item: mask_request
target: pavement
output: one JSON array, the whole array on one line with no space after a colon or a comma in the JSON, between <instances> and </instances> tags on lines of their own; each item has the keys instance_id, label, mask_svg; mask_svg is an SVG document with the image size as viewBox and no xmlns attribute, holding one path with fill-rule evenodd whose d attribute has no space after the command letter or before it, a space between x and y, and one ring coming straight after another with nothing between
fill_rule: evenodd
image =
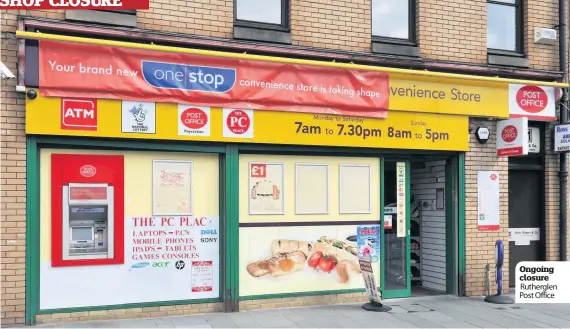
<instances>
[{"instance_id":1,"label":"pavement","mask_svg":"<svg viewBox=\"0 0 570 329\"><path fill-rule=\"evenodd\" d=\"M570 328L570 304L521 304L499 305L485 303L481 297L473 297L432 296L387 301L386 304L393 308L389 313L367 312L361 308L362 304L354 304L244 311L236 313L215 313L200 315L180 316L146 319L132 319L39 325L38 328Z\"/></svg>"}]
</instances>

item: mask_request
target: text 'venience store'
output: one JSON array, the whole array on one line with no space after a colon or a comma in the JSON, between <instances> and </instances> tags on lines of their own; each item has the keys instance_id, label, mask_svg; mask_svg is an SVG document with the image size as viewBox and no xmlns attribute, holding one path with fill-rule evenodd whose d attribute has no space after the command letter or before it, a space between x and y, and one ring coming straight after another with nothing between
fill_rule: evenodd
<instances>
[{"instance_id":1,"label":"text 'venience store'","mask_svg":"<svg viewBox=\"0 0 570 329\"><path fill-rule=\"evenodd\" d=\"M26 109L28 201L27 318L58 313L92 311L155 308L171 315L216 310L234 311L258 300L281 300L288 297L302 305L311 296L363 297L364 284L356 256L365 249L372 257L377 285L383 299L433 293L463 295L465 275L465 213L464 160L469 148L469 117L508 118L518 103L512 100L522 86L500 79L216 52L29 33L20 33L38 56L27 56L27 72L38 72L37 85L28 84ZM356 244L358 227L378 228L376 235L363 246ZM543 86L550 96L554 99L554 87Z\"/></svg>"}]
</instances>

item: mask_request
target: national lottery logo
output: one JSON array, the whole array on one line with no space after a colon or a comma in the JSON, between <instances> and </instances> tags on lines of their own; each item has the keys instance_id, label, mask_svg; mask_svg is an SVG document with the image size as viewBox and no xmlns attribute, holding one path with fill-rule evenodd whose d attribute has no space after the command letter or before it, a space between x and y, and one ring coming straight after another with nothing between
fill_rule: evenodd
<instances>
[{"instance_id":1,"label":"national lottery logo","mask_svg":"<svg viewBox=\"0 0 570 329\"><path fill-rule=\"evenodd\" d=\"M144 108L143 104L138 104L137 106L133 106L131 110L129 111L133 116L135 120L137 123L142 125L144 122L148 113L148 110L144 109Z\"/></svg>"},{"instance_id":2,"label":"national lottery logo","mask_svg":"<svg viewBox=\"0 0 570 329\"><path fill-rule=\"evenodd\" d=\"M216 93L224 93L230 91L234 86L236 82L236 70L232 68L226 68L179 64L162 62L146 61L143 60L141 64L143 77L148 84L156 88L175 89Z\"/></svg>"}]
</instances>

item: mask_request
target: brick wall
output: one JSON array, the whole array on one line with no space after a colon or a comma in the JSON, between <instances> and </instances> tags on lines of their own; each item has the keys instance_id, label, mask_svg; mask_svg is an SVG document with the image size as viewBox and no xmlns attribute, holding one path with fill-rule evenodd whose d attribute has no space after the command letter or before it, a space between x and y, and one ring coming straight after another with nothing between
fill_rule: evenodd
<instances>
[{"instance_id":1,"label":"brick wall","mask_svg":"<svg viewBox=\"0 0 570 329\"><path fill-rule=\"evenodd\" d=\"M524 19L526 27L525 36L525 49L527 50L530 66L535 69L558 70L559 63L558 58L558 44L554 45L534 44L534 27L547 28L553 28L558 25L558 0L534 0L532 1L523 1L525 6Z\"/></svg>"},{"instance_id":2,"label":"brick wall","mask_svg":"<svg viewBox=\"0 0 570 329\"><path fill-rule=\"evenodd\" d=\"M418 0L418 39L422 57L451 61L482 63L486 63L486 2L482 0L471 1L467 0Z\"/></svg>"},{"instance_id":3,"label":"brick wall","mask_svg":"<svg viewBox=\"0 0 570 329\"><path fill-rule=\"evenodd\" d=\"M310 47L339 49L350 51L370 51L371 45L371 0L324 1L320 0L291 0L291 31L293 44Z\"/></svg>"},{"instance_id":4,"label":"brick wall","mask_svg":"<svg viewBox=\"0 0 570 329\"><path fill-rule=\"evenodd\" d=\"M233 0L210 0L184 1L152 0L150 11L141 11L137 12L139 28L153 30L183 33L225 38L231 38L233 31Z\"/></svg>"},{"instance_id":5,"label":"brick wall","mask_svg":"<svg viewBox=\"0 0 570 329\"><path fill-rule=\"evenodd\" d=\"M509 274L508 261L509 257L508 230L508 157L496 157L496 122L482 119L471 119L471 126L476 127L480 125L486 125L491 132L489 140L486 144L479 144L474 135L470 133L470 150L467 154L465 164L466 188L466 293L470 296L486 295L486 264L494 265L494 247L496 240L500 239L504 242L505 252L505 265L503 269L503 289L508 292ZM491 232L480 232L477 228L478 208L477 189L477 171L498 171L500 176L500 230ZM496 286L493 282L492 290L496 291Z\"/></svg>"},{"instance_id":6,"label":"brick wall","mask_svg":"<svg viewBox=\"0 0 570 329\"><path fill-rule=\"evenodd\" d=\"M223 311L223 303L206 303L204 304L182 305L178 305L154 307L148 307L121 309L105 310L50 314L38 315L36 319L38 324L47 324L84 321L121 319L138 318L145 318L182 315L192 315L213 312L219 312Z\"/></svg>"},{"instance_id":7,"label":"brick wall","mask_svg":"<svg viewBox=\"0 0 570 329\"><path fill-rule=\"evenodd\" d=\"M1 192L0 213L1 277L0 281L1 291L1 321L3 325L24 323L25 301L25 274L26 224L26 143L24 128L25 113L24 108L25 100L23 96L15 93L16 80L2 80L1 84L0 115L1 132L0 137L0 165L1 169L0 180ZM6 16L2 14L2 26L0 56L2 61L15 75L17 71L17 53L18 43L13 34L7 32L7 24L15 24L15 20L6 21Z\"/></svg>"},{"instance_id":8,"label":"brick wall","mask_svg":"<svg viewBox=\"0 0 570 329\"><path fill-rule=\"evenodd\" d=\"M322 295L318 296L297 297L285 298L278 298L254 300L246 300L238 302L240 310L264 309L271 308L296 307L335 304L343 304L350 303L367 302L369 297L364 293L349 293L345 294Z\"/></svg>"}]
</instances>

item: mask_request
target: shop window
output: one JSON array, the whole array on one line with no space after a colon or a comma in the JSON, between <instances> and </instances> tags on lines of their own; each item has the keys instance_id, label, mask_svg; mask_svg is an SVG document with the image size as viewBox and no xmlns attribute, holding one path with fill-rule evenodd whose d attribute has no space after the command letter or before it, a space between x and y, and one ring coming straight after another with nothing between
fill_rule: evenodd
<instances>
[{"instance_id":1,"label":"shop window","mask_svg":"<svg viewBox=\"0 0 570 329\"><path fill-rule=\"evenodd\" d=\"M487 46L489 58L489 64L512 66L528 66L528 61L524 59L523 39L524 27L523 25L522 0L489 0L487 3Z\"/></svg>"},{"instance_id":2,"label":"shop window","mask_svg":"<svg viewBox=\"0 0 570 329\"><path fill-rule=\"evenodd\" d=\"M289 0L234 0L235 15L234 32L234 37L238 39L244 39L280 43L291 43L291 39L289 25Z\"/></svg>"},{"instance_id":3,"label":"shop window","mask_svg":"<svg viewBox=\"0 0 570 329\"><path fill-rule=\"evenodd\" d=\"M419 51L416 40L416 0L372 0L372 35L373 45L372 49L374 52L408 56L419 56Z\"/></svg>"}]
</instances>

